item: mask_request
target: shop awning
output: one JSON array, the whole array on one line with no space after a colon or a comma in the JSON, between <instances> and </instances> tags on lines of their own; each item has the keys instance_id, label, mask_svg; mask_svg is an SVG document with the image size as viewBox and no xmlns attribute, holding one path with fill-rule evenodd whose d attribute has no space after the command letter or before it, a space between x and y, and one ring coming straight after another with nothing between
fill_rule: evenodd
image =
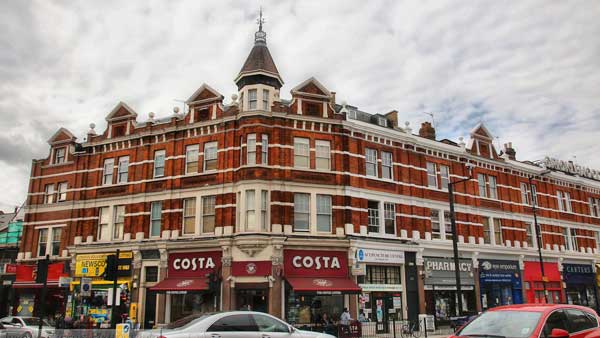
<instances>
[{"instance_id":1,"label":"shop awning","mask_svg":"<svg viewBox=\"0 0 600 338\"><path fill-rule=\"evenodd\" d=\"M39 289L43 288L43 283L37 283L33 281L29 282L15 282L12 284L12 288L21 289ZM59 282L57 281L48 281L47 284L47 288L56 288L60 287Z\"/></svg>"},{"instance_id":2,"label":"shop awning","mask_svg":"<svg viewBox=\"0 0 600 338\"><path fill-rule=\"evenodd\" d=\"M325 294L340 293L361 293L361 288L356 283L348 278L327 278L319 277L315 278L299 277L286 277L286 279L295 292L313 292Z\"/></svg>"},{"instance_id":3,"label":"shop awning","mask_svg":"<svg viewBox=\"0 0 600 338\"><path fill-rule=\"evenodd\" d=\"M182 292L193 291L203 291L208 290L208 286L207 281L205 278L200 279L196 278L179 279L173 278L168 278L149 288L150 291Z\"/></svg>"}]
</instances>

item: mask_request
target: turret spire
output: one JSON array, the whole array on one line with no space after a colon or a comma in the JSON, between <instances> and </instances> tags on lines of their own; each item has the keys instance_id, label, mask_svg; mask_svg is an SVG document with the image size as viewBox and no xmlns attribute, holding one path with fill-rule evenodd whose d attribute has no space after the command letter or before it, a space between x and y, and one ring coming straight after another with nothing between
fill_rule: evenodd
<instances>
[{"instance_id":1,"label":"turret spire","mask_svg":"<svg viewBox=\"0 0 600 338\"><path fill-rule=\"evenodd\" d=\"M262 8L261 6L259 14L259 18L257 20L258 26L259 24L259 29L255 34L255 44L266 44L266 32L263 31L262 26L265 21L262 14Z\"/></svg>"}]
</instances>

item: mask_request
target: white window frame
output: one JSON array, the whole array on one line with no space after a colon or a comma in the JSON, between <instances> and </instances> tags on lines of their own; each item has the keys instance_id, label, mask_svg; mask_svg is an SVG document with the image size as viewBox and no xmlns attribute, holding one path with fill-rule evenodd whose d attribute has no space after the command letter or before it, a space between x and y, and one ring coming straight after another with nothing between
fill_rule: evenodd
<instances>
[{"instance_id":1,"label":"white window frame","mask_svg":"<svg viewBox=\"0 0 600 338\"><path fill-rule=\"evenodd\" d=\"M497 177L492 175L482 174L484 173L478 173L477 179L478 185L478 189L480 197L483 197L491 199L499 199L497 185Z\"/></svg>"},{"instance_id":2,"label":"white window frame","mask_svg":"<svg viewBox=\"0 0 600 338\"><path fill-rule=\"evenodd\" d=\"M368 217L367 229L367 233L371 233L380 234L382 226L381 225L381 212L380 208L382 203L380 201L372 200L368 200L367 209ZM372 208L368 206L369 203L377 203L377 208Z\"/></svg>"},{"instance_id":3,"label":"white window frame","mask_svg":"<svg viewBox=\"0 0 600 338\"><path fill-rule=\"evenodd\" d=\"M333 225L332 222L332 203L333 203L331 195L317 194L316 197L316 216L317 220L316 227L317 232L331 233ZM327 221L327 228L323 228L320 221L324 219L328 220ZM326 203L320 203L324 201Z\"/></svg>"},{"instance_id":4,"label":"white window frame","mask_svg":"<svg viewBox=\"0 0 600 338\"><path fill-rule=\"evenodd\" d=\"M67 200L67 196L68 182L61 182L57 184L57 202L62 202Z\"/></svg>"},{"instance_id":5,"label":"white window frame","mask_svg":"<svg viewBox=\"0 0 600 338\"><path fill-rule=\"evenodd\" d=\"M247 165L256 165L257 161L256 160L257 149L256 144L256 134L248 134L247 136L246 149L246 161Z\"/></svg>"},{"instance_id":6,"label":"white window frame","mask_svg":"<svg viewBox=\"0 0 600 338\"><path fill-rule=\"evenodd\" d=\"M103 167L102 184L104 186L112 185L114 180L113 175L114 177L114 158L104 159Z\"/></svg>"},{"instance_id":7,"label":"white window frame","mask_svg":"<svg viewBox=\"0 0 600 338\"><path fill-rule=\"evenodd\" d=\"M257 94L258 96L258 90L256 89L249 89L248 92L248 110L255 110L258 108L257 105L258 99Z\"/></svg>"},{"instance_id":8,"label":"white window frame","mask_svg":"<svg viewBox=\"0 0 600 338\"><path fill-rule=\"evenodd\" d=\"M163 150L157 150L154 152L154 156L153 177L155 178L164 177L165 175L166 159L166 152L163 148Z\"/></svg>"},{"instance_id":9,"label":"white window frame","mask_svg":"<svg viewBox=\"0 0 600 338\"><path fill-rule=\"evenodd\" d=\"M45 185L44 202L46 204L50 204L55 203L56 199L56 192L54 186L54 184L47 184Z\"/></svg>"},{"instance_id":10,"label":"white window frame","mask_svg":"<svg viewBox=\"0 0 600 338\"><path fill-rule=\"evenodd\" d=\"M536 234L533 223L525 223L526 227L526 241L528 245L532 248L537 248L537 239ZM529 242L529 238L531 238L531 242Z\"/></svg>"},{"instance_id":11,"label":"white window frame","mask_svg":"<svg viewBox=\"0 0 600 338\"><path fill-rule=\"evenodd\" d=\"M212 141L214 142L208 142L204 144L204 152L203 171L205 172L216 171L218 168L218 145L217 141ZM214 164L215 169L207 169L209 161L214 161L215 165Z\"/></svg>"},{"instance_id":12,"label":"white window frame","mask_svg":"<svg viewBox=\"0 0 600 338\"><path fill-rule=\"evenodd\" d=\"M439 240L444 239L444 230L441 223L439 213L440 215L440 210L434 209L430 209L431 234L431 238L434 240ZM434 231L435 227L434 228L434 224L437 224L437 231Z\"/></svg>"},{"instance_id":13,"label":"white window frame","mask_svg":"<svg viewBox=\"0 0 600 338\"><path fill-rule=\"evenodd\" d=\"M589 197L589 201L590 215L593 217L600 217L600 198Z\"/></svg>"},{"instance_id":14,"label":"white window frame","mask_svg":"<svg viewBox=\"0 0 600 338\"><path fill-rule=\"evenodd\" d=\"M449 166L435 163L433 162L427 162L426 167L427 165L427 181L428 187L441 190L448 190L448 186L450 177Z\"/></svg>"},{"instance_id":15,"label":"white window frame","mask_svg":"<svg viewBox=\"0 0 600 338\"><path fill-rule=\"evenodd\" d=\"M113 215L112 219L113 221L112 228L112 232L111 230L113 240L123 240L124 236L124 231L125 209L125 205L115 205L113 208ZM122 219L119 219L119 210L122 210Z\"/></svg>"},{"instance_id":16,"label":"white window frame","mask_svg":"<svg viewBox=\"0 0 600 338\"><path fill-rule=\"evenodd\" d=\"M268 153L269 145L268 138L269 138L268 134L262 134L261 137L261 164L264 165L268 165Z\"/></svg>"},{"instance_id":17,"label":"white window frame","mask_svg":"<svg viewBox=\"0 0 600 338\"><path fill-rule=\"evenodd\" d=\"M307 193L294 193L294 215L293 226L294 232L310 232L311 228L311 194ZM307 215L307 219L308 219L307 223L306 228L299 228L296 223L297 219L297 215L302 215ZM300 198L304 198L306 196L307 200L305 204L307 210L300 208L300 202L304 202L297 199Z\"/></svg>"},{"instance_id":18,"label":"white window frame","mask_svg":"<svg viewBox=\"0 0 600 338\"><path fill-rule=\"evenodd\" d=\"M504 240L502 228L502 223L501 219L493 218L493 244L503 246L504 244Z\"/></svg>"},{"instance_id":19,"label":"white window frame","mask_svg":"<svg viewBox=\"0 0 600 338\"><path fill-rule=\"evenodd\" d=\"M198 173L199 161L199 145L197 144L193 144L191 145L187 145L186 147L185 162L185 173L186 175ZM195 170L193 169L194 165L195 163Z\"/></svg>"},{"instance_id":20,"label":"white window frame","mask_svg":"<svg viewBox=\"0 0 600 338\"><path fill-rule=\"evenodd\" d=\"M356 120L357 119L357 115L355 110L348 110L346 116L348 121L348 119Z\"/></svg>"},{"instance_id":21,"label":"white window frame","mask_svg":"<svg viewBox=\"0 0 600 338\"><path fill-rule=\"evenodd\" d=\"M252 189L245 190L245 225L247 231L255 231L257 227L256 216L256 190Z\"/></svg>"},{"instance_id":22,"label":"white window frame","mask_svg":"<svg viewBox=\"0 0 600 338\"><path fill-rule=\"evenodd\" d=\"M55 226L51 227L38 228L38 238L37 257L45 257L46 255L50 255L50 257L55 257L60 256L60 244L62 233L62 226ZM46 232L46 240L44 244L46 246L43 254L40 249L42 243L41 238L41 234L42 230ZM56 253L53 252L54 245L57 241L58 249ZM58 240L55 240L54 238L57 232L60 234Z\"/></svg>"},{"instance_id":23,"label":"white window frame","mask_svg":"<svg viewBox=\"0 0 600 338\"><path fill-rule=\"evenodd\" d=\"M310 140L307 138L294 137L294 168L310 168ZM306 166L300 163L300 159L306 160Z\"/></svg>"},{"instance_id":24,"label":"white window frame","mask_svg":"<svg viewBox=\"0 0 600 338\"><path fill-rule=\"evenodd\" d=\"M387 235L391 235L395 236L396 234L396 204L391 202L384 202L383 205L383 214L384 218L383 223L383 234ZM391 233L387 231L387 223L388 219L392 221L392 226L393 232Z\"/></svg>"},{"instance_id":25,"label":"white window frame","mask_svg":"<svg viewBox=\"0 0 600 338\"><path fill-rule=\"evenodd\" d=\"M570 192L560 191L562 190L557 190L556 196L557 198L558 203L559 211L566 212L572 212L572 207L571 203Z\"/></svg>"},{"instance_id":26,"label":"white window frame","mask_svg":"<svg viewBox=\"0 0 600 338\"><path fill-rule=\"evenodd\" d=\"M315 151L316 149L315 156L316 154L315 163L316 169L323 170L331 170L331 148L330 141L322 140L315 140ZM323 162L327 163L324 167Z\"/></svg>"},{"instance_id":27,"label":"white window frame","mask_svg":"<svg viewBox=\"0 0 600 338\"><path fill-rule=\"evenodd\" d=\"M529 189L529 184L521 181L520 186L522 202L523 204L532 205L531 194L530 187Z\"/></svg>"},{"instance_id":28,"label":"white window frame","mask_svg":"<svg viewBox=\"0 0 600 338\"><path fill-rule=\"evenodd\" d=\"M365 172L366 176L374 177L378 177L377 162L377 150L375 149L369 148L365 148ZM370 167L373 170L369 170Z\"/></svg>"},{"instance_id":29,"label":"white window frame","mask_svg":"<svg viewBox=\"0 0 600 338\"><path fill-rule=\"evenodd\" d=\"M66 147L59 147L61 148L56 148L54 151L54 164L61 164L66 163Z\"/></svg>"},{"instance_id":30,"label":"white window frame","mask_svg":"<svg viewBox=\"0 0 600 338\"><path fill-rule=\"evenodd\" d=\"M111 220L110 206L99 207L98 214L98 223L96 237L96 241L103 242L110 241L112 237L110 224Z\"/></svg>"},{"instance_id":31,"label":"white window frame","mask_svg":"<svg viewBox=\"0 0 600 338\"><path fill-rule=\"evenodd\" d=\"M568 236L568 238L566 238L567 248L570 251L579 252L579 245L577 239L577 230L574 228L565 228L567 232Z\"/></svg>"},{"instance_id":32,"label":"white window frame","mask_svg":"<svg viewBox=\"0 0 600 338\"><path fill-rule=\"evenodd\" d=\"M44 257L48 254L49 250L49 248L50 228L42 228L38 229L38 237L37 256L40 257ZM45 237L46 237L45 241L42 241L42 233L45 233ZM41 251L42 245L43 244L45 245L45 249Z\"/></svg>"},{"instance_id":33,"label":"white window frame","mask_svg":"<svg viewBox=\"0 0 600 338\"><path fill-rule=\"evenodd\" d=\"M493 222L491 218L486 216L482 216L483 221L482 222L483 230L484 236L483 234L484 244L493 245L495 240L494 235ZM488 239L486 242L486 235L485 237L486 232L488 235Z\"/></svg>"},{"instance_id":34,"label":"white window frame","mask_svg":"<svg viewBox=\"0 0 600 338\"><path fill-rule=\"evenodd\" d=\"M270 94L268 89L263 89L262 92L262 100L263 110L268 111L270 110L269 102L269 98Z\"/></svg>"},{"instance_id":35,"label":"white window frame","mask_svg":"<svg viewBox=\"0 0 600 338\"><path fill-rule=\"evenodd\" d=\"M192 198L187 198L183 199L182 208L183 206L182 217L182 236L197 235L197 201L195 197L190 197ZM193 220L193 231L191 232L186 231L186 220L191 219ZM193 208L193 213L190 215L186 213L188 209L189 204L192 204Z\"/></svg>"},{"instance_id":36,"label":"white window frame","mask_svg":"<svg viewBox=\"0 0 600 338\"><path fill-rule=\"evenodd\" d=\"M149 231L149 237L152 238L157 238L161 237L162 231L162 201L156 201L151 203ZM154 236L153 231L155 222L158 222L159 229L158 230L158 234ZM156 208L160 209L160 212L157 218L154 217L154 212Z\"/></svg>"},{"instance_id":37,"label":"white window frame","mask_svg":"<svg viewBox=\"0 0 600 338\"><path fill-rule=\"evenodd\" d=\"M206 234L212 234L215 232L216 224L216 195L208 195L202 197L201 200L202 222L201 233ZM213 218L213 227L212 231L207 231L206 226L206 219L209 217ZM211 206L212 204L212 213L207 213L207 209L206 206ZM208 208L209 211L211 208Z\"/></svg>"},{"instance_id":38,"label":"white window frame","mask_svg":"<svg viewBox=\"0 0 600 338\"><path fill-rule=\"evenodd\" d=\"M386 118L382 117L378 117L378 125L385 127L387 127L387 124L388 120Z\"/></svg>"},{"instance_id":39,"label":"white window frame","mask_svg":"<svg viewBox=\"0 0 600 338\"><path fill-rule=\"evenodd\" d=\"M382 172L381 175L383 179L393 180L394 175L393 174L393 156L392 152L381 151ZM386 171L388 171L389 175L386 174Z\"/></svg>"},{"instance_id":40,"label":"white window frame","mask_svg":"<svg viewBox=\"0 0 600 338\"><path fill-rule=\"evenodd\" d=\"M124 183L128 182L128 175L129 169L128 171L129 163L129 156L121 156L123 157L119 157L118 161L117 176L117 183Z\"/></svg>"},{"instance_id":41,"label":"white window frame","mask_svg":"<svg viewBox=\"0 0 600 338\"><path fill-rule=\"evenodd\" d=\"M270 202L269 197L270 195L268 190L261 190L261 198L260 202L261 206L260 208L261 212L261 228L260 230L264 232L268 232L270 227L269 220L269 213L268 211L270 206Z\"/></svg>"}]
</instances>

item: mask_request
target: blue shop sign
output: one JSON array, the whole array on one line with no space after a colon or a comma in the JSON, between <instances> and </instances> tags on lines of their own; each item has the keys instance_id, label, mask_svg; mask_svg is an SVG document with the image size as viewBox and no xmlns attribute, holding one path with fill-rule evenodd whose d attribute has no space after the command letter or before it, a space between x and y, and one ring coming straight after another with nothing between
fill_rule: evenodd
<instances>
[{"instance_id":1,"label":"blue shop sign","mask_svg":"<svg viewBox=\"0 0 600 338\"><path fill-rule=\"evenodd\" d=\"M519 263L515 261L491 260L485 259L479 259L479 269L480 273L479 278L480 283L496 283L511 284L515 288L521 288L521 273L519 267Z\"/></svg>"},{"instance_id":2,"label":"blue shop sign","mask_svg":"<svg viewBox=\"0 0 600 338\"><path fill-rule=\"evenodd\" d=\"M595 276L592 265L578 264L563 264L563 278L565 283L572 284L588 284L593 285L595 282Z\"/></svg>"}]
</instances>

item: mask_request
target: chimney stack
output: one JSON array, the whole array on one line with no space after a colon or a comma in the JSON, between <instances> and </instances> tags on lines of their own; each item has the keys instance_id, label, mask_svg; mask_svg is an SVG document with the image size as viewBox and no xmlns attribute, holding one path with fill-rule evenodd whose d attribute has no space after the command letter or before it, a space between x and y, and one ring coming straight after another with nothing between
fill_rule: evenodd
<instances>
[{"instance_id":1,"label":"chimney stack","mask_svg":"<svg viewBox=\"0 0 600 338\"><path fill-rule=\"evenodd\" d=\"M511 160L516 160L516 152L512 145L512 142L510 142L504 144L504 152L508 157Z\"/></svg>"},{"instance_id":2,"label":"chimney stack","mask_svg":"<svg viewBox=\"0 0 600 338\"><path fill-rule=\"evenodd\" d=\"M336 103L336 92L333 92L332 90L331 95L331 102L334 106Z\"/></svg>"},{"instance_id":3,"label":"chimney stack","mask_svg":"<svg viewBox=\"0 0 600 338\"><path fill-rule=\"evenodd\" d=\"M423 122L420 129L419 130L419 136L425 138L432 140L436 140L436 133L430 122Z\"/></svg>"},{"instance_id":4,"label":"chimney stack","mask_svg":"<svg viewBox=\"0 0 600 338\"><path fill-rule=\"evenodd\" d=\"M398 111L394 110L391 111L384 115L390 122L391 120L392 126L394 128L399 126L398 121Z\"/></svg>"}]
</instances>

